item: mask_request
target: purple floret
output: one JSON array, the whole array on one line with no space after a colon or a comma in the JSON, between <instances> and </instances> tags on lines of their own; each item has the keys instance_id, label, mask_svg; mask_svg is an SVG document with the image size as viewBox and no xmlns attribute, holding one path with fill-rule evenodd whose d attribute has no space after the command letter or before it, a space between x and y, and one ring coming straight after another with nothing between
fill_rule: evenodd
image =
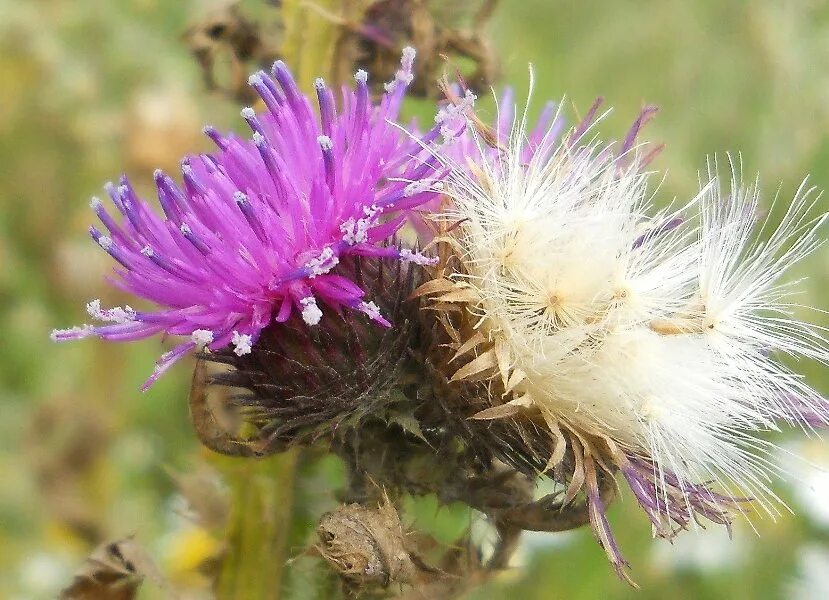
<instances>
[{"instance_id":1,"label":"purple floret","mask_svg":"<svg viewBox=\"0 0 829 600\"><path fill-rule=\"evenodd\" d=\"M93 336L114 341L131 341L162 333L190 338L160 357L145 389L180 358L199 346L214 351L233 345L238 355L248 353L263 329L273 322L285 322L296 310L310 327L320 321L323 310L359 310L382 326L390 325L355 282L336 273L341 257L358 255L422 262L429 260L414 251L388 244L412 210L435 196L417 181L441 176L424 144L395 125L407 85L411 82L414 50L405 49L400 69L377 104L372 103L364 72L357 72L355 89L343 89L339 111L332 91L321 79L315 82L318 111L300 90L283 62L275 63L272 78L262 71L249 78L267 110L259 113L248 107L241 112L254 134L250 140L233 135L223 136L210 126L204 130L219 148L216 153L187 157L182 163L182 187L160 170L154 176L162 216L139 197L126 177L106 187L110 199L123 218L118 223L97 198L90 204L105 228L89 227L92 238L117 262L113 284L126 292L154 303L158 308L149 312L126 308L102 309L97 299L88 305L90 315L106 323L54 331L53 339L63 341ZM435 139L437 128L423 136L426 144Z\"/></svg>"}]
</instances>

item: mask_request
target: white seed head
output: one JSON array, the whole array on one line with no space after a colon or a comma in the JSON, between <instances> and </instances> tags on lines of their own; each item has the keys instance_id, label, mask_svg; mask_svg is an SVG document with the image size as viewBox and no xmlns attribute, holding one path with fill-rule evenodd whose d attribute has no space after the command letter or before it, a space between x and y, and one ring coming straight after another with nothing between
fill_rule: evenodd
<instances>
[{"instance_id":1,"label":"white seed head","mask_svg":"<svg viewBox=\"0 0 829 600\"><path fill-rule=\"evenodd\" d=\"M624 450L654 459L657 482L666 472L692 483L718 482L739 489L771 511L776 497L763 482L777 468L766 460L769 446L753 433L774 428L780 419L792 421L792 400L829 420L826 402L768 351L811 358L829 365L829 345L820 329L792 318L789 308L790 285L778 283L785 270L821 245L816 230L826 216L813 217L816 199L804 184L779 227L760 244L756 230L757 187L742 185L736 173L725 190L715 168L705 180L701 194L680 209L652 211L648 174L607 147L594 141L575 149L566 139L543 138L547 148L527 158L525 122L517 119L504 153L496 153L471 130L463 160L450 147L437 155L450 172L444 192L453 202L443 216L451 224L465 270L462 281L482 300L475 308L481 332L511 356L511 368L526 374L514 393L528 397L545 415L593 435L609 437ZM437 120L448 123L462 116L456 107L447 107ZM701 213L700 225L679 217ZM474 170L467 169L466 159L477 163Z\"/></svg>"}]
</instances>

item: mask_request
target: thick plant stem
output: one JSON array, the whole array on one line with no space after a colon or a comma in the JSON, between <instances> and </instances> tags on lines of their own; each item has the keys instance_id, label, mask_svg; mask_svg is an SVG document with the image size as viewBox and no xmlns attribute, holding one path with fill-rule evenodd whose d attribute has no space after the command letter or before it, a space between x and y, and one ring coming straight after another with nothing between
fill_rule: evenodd
<instances>
[{"instance_id":1,"label":"thick plant stem","mask_svg":"<svg viewBox=\"0 0 829 600\"><path fill-rule=\"evenodd\" d=\"M291 534L299 508L293 500L298 477L299 449L291 451L262 459L238 458L216 455L215 461L230 489L232 506L226 537L226 547L216 591L219 600L278 600L284 597L285 575ZM313 93L312 83L316 77L323 76L336 85L340 77L335 68L337 49L340 43L344 24L360 17L366 3L361 0L283 0L280 11L284 32L281 54L286 63L290 65L298 84L308 92Z\"/></svg>"},{"instance_id":2,"label":"thick plant stem","mask_svg":"<svg viewBox=\"0 0 829 600\"><path fill-rule=\"evenodd\" d=\"M280 600L285 566L288 557L289 534L292 522L298 455L298 451L291 451L259 460L231 458L217 455L215 461L230 489L232 508L226 536L227 547L217 585L217 598L224 600L245 600L249 599Z\"/></svg>"},{"instance_id":3,"label":"thick plant stem","mask_svg":"<svg viewBox=\"0 0 829 600\"><path fill-rule=\"evenodd\" d=\"M289 543L296 510L295 495L300 451L295 449L263 459L237 458L216 455L216 461L231 491L232 510L226 536L227 546L216 591L217 598L224 600L278 600L283 597L286 563L289 558ZM340 26L332 20L323 18L306 0L283 0L281 10L285 36L282 52L285 61L290 65L299 85L310 93L316 76L330 76L334 60L335 48L340 37ZM337 14L354 4L358 5L358 0L315 0L314 5Z\"/></svg>"}]
</instances>

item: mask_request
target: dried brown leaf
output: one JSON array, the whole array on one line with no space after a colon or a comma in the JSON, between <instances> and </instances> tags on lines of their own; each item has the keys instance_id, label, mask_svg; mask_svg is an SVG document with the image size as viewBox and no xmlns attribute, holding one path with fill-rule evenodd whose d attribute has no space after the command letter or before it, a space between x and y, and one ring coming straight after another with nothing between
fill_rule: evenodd
<instances>
[{"instance_id":1,"label":"dried brown leaf","mask_svg":"<svg viewBox=\"0 0 829 600\"><path fill-rule=\"evenodd\" d=\"M145 577L154 583L166 592L166 597L177 597L148 554L133 538L129 537L121 540L106 543L96 548L75 575L71 584L60 593L60 600L131 600L137 596L138 590Z\"/></svg>"},{"instance_id":2,"label":"dried brown leaf","mask_svg":"<svg viewBox=\"0 0 829 600\"><path fill-rule=\"evenodd\" d=\"M199 358L194 369L189 400L191 421L199 439L207 448L224 455L246 457L258 456L259 452L248 442L238 436L241 424L230 400L230 388L210 385L208 369L220 368Z\"/></svg>"}]
</instances>

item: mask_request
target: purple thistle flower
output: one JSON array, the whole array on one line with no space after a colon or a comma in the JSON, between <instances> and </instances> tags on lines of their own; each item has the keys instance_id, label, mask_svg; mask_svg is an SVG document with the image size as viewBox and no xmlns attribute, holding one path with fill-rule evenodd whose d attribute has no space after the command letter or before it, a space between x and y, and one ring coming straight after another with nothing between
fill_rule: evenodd
<instances>
[{"instance_id":1,"label":"purple thistle flower","mask_svg":"<svg viewBox=\"0 0 829 600\"><path fill-rule=\"evenodd\" d=\"M62 341L94 336L113 341L132 341L163 333L190 338L161 356L144 390L181 357L201 346L214 352L232 345L239 356L250 353L262 330L272 322L283 323L297 312L310 327L320 322L324 307L337 312L348 309L362 312L381 326L391 326L371 301L364 300L364 290L353 281L337 273L337 265L345 255L400 259L421 264L429 259L413 251L385 244L404 223L410 210L433 198L433 192L412 183L437 176L434 159L422 144L394 124L412 74L414 49L404 49L401 67L377 105L371 101L365 71L355 74L356 89L342 89L342 106L338 112L333 93L320 78L315 83L318 115L281 60L274 65L272 78L260 71L249 78L267 109L260 114L247 107L241 113L253 132L251 140L221 135L209 126L204 131L217 145L217 153L192 156L182 162L183 187L159 170L154 175L162 216L139 197L126 177L105 189L123 218L119 224L96 198L90 203L107 232L90 226L90 235L118 264L114 286L159 306L151 312L124 308L102 309L97 299L88 304L88 314L106 324L53 331L52 339ZM437 127L424 136L425 145L436 138Z\"/></svg>"}]
</instances>

